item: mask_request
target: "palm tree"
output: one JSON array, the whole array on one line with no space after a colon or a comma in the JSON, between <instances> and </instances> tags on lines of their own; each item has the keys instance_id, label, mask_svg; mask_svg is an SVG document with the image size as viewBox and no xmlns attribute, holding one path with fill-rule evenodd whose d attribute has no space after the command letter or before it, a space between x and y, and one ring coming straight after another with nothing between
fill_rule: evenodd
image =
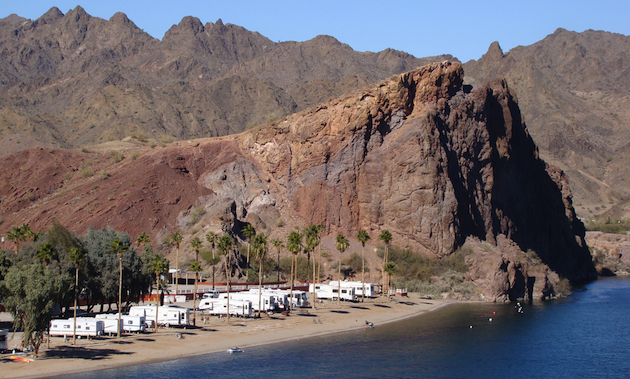
<instances>
[{"instance_id":1,"label":"palm tree","mask_svg":"<svg viewBox=\"0 0 630 379\"><path fill-rule=\"evenodd\" d=\"M69 250L68 255L69 260L74 263L75 267L75 271L74 306L73 314L74 319L73 338L73 345L77 344L76 343L76 325L78 294L78 285L79 271L80 265L84 259L85 253L83 250L76 247L74 247Z\"/></svg>"},{"instance_id":2,"label":"palm tree","mask_svg":"<svg viewBox=\"0 0 630 379\"><path fill-rule=\"evenodd\" d=\"M341 293L340 289L341 277L341 255L348 249L349 243L348 239L343 236L343 234L339 233L336 238L335 247L339 252L338 276L338 304L340 304Z\"/></svg>"},{"instance_id":3,"label":"palm tree","mask_svg":"<svg viewBox=\"0 0 630 379\"><path fill-rule=\"evenodd\" d=\"M280 278L280 254L281 250L284 246L283 242L279 239L274 239L272 242L273 246L277 249L277 278L278 284L279 286Z\"/></svg>"},{"instance_id":4,"label":"palm tree","mask_svg":"<svg viewBox=\"0 0 630 379\"><path fill-rule=\"evenodd\" d=\"M155 273L156 279L156 311L155 334L158 330L157 317L159 308L160 300L160 291L159 293L160 285L160 278L163 273L168 271L169 262L160 254L154 256L151 260L149 264L150 272Z\"/></svg>"},{"instance_id":5,"label":"palm tree","mask_svg":"<svg viewBox=\"0 0 630 379\"><path fill-rule=\"evenodd\" d=\"M196 326L196 299L197 295L198 283L199 272L203 271L198 261L193 261L189 270L195 273L195 283L193 297L193 325Z\"/></svg>"},{"instance_id":6,"label":"palm tree","mask_svg":"<svg viewBox=\"0 0 630 379\"><path fill-rule=\"evenodd\" d=\"M176 231L172 233L170 237L170 241L171 245L175 245L177 250L176 251L176 261L175 284L175 295L179 294L178 293L179 271L178 263L179 257L179 251L180 245L183 240L183 237L179 231Z\"/></svg>"},{"instance_id":7,"label":"palm tree","mask_svg":"<svg viewBox=\"0 0 630 379\"><path fill-rule=\"evenodd\" d=\"M321 224L319 225L312 225L307 228L305 232L307 249L310 252L315 250L315 247L319 246L321 241L320 236ZM315 288L315 284L316 268L315 259L313 259L313 295L312 293L313 308L315 308L316 295Z\"/></svg>"},{"instance_id":8,"label":"palm tree","mask_svg":"<svg viewBox=\"0 0 630 379\"><path fill-rule=\"evenodd\" d=\"M198 262L199 258L199 253L203 245L202 241L197 237L196 237L190 241L191 246L195 252L196 256L194 260Z\"/></svg>"},{"instance_id":9,"label":"palm tree","mask_svg":"<svg viewBox=\"0 0 630 379\"><path fill-rule=\"evenodd\" d=\"M117 255L119 262L119 283L118 306L118 333L117 337L120 338L121 336L121 316L122 312L121 308L122 300L122 259L123 253L127 251L128 247L117 237L111 244L111 251Z\"/></svg>"},{"instance_id":10,"label":"palm tree","mask_svg":"<svg viewBox=\"0 0 630 379\"><path fill-rule=\"evenodd\" d=\"M246 288L248 288L249 280L248 280L250 249L252 239L256 234L255 230L251 224L247 224L242 228L241 232L243 235L247 240L247 244L246 273Z\"/></svg>"},{"instance_id":11,"label":"palm tree","mask_svg":"<svg viewBox=\"0 0 630 379\"><path fill-rule=\"evenodd\" d=\"M253 251L255 259L258 261L259 267L259 275L258 273L259 281L259 307L258 316L260 319L261 313L261 309L262 281L264 260L266 257L268 250L268 240L267 236L263 234L258 234L253 239Z\"/></svg>"},{"instance_id":12,"label":"palm tree","mask_svg":"<svg viewBox=\"0 0 630 379\"><path fill-rule=\"evenodd\" d=\"M212 288L214 291L215 287L215 254L216 244L219 238L217 234L213 232L208 232L206 235L206 241L210 243L211 244L212 256Z\"/></svg>"},{"instance_id":13,"label":"palm tree","mask_svg":"<svg viewBox=\"0 0 630 379\"><path fill-rule=\"evenodd\" d=\"M23 241L25 241L28 239L30 239L34 241L36 239L36 235L35 234L32 230L28 224L23 224L20 228L21 233L23 237Z\"/></svg>"},{"instance_id":14,"label":"palm tree","mask_svg":"<svg viewBox=\"0 0 630 379\"><path fill-rule=\"evenodd\" d=\"M20 243L26 241L26 237L23 231L22 227L17 226L12 228L12 230L7 233L7 240L14 242L16 249L15 253L18 254L20 250Z\"/></svg>"},{"instance_id":15,"label":"palm tree","mask_svg":"<svg viewBox=\"0 0 630 379\"><path fill-rule=\"evenodd\" d=\"M36 256L47 266L50 264L51 260L57 257L57 252L55 248L51 243L47 242L39 246Z\"/></svg>"},{"instance_id":16,"label":"palm tree","mask_svg":"<svg viewBox=\"0 0 630 379\"><path fill-rule=\"evenodd\" d=\"M293 298L293 287L295 279L297 276L297 254L303 249L302 240L303 236L300 232L299 234L299 230L296 226L296 230L291 232L288 237L287 250L293 254L293 257L291 271L291 282L290 299L289 308L292 308Z\"/></svg>"},{"instance_id":17,"label":"palm tree","mask_svg":"<svg viewBox=\"0 0 630 379\"><path fill-rule=\"evenodd\" d=\"M365 246L366 242L370 240L370 236L368 234L365 230L359 230L357 238L360 243L361 243L362 247L362 302L364 301L365 295Z\"/></svg>"},{"instance_id":18,"label":"palm tree","mask_svg":"<svg viewBox=\"0 0 630 379\"><path fill-rule=\"evenodd\" d=\"M391 234L388 230L384 229L381 233L379 239L385 243L385 252L383 260L383 288L384 290L386 286L385 277L385 265L387 264L388 260L388 251L389 245L391 242L393 238ZM387 290L389 290L388 287Z\"/></svg>"},{"instance_id":19,"label":"palm tree","mask_svg":"<svg viewBox=\"0 0 630 379\"><path fill-rule=\"evenodd\" d=\"M388 274L387 275L388 281L387 279L388 288L388 290L391 284L391 277L394 273L396 269L396 267L394 263L393 262L389 262L385 264L384 269L384 273ZM388 299L389 297L389 290L388 292Z\"/></svg>"},{"instance_id":20,"label":"palm tree","mask_svg":"<svg viewBox=\"0 0 630 379\"><path fill-rule=\"evenodd\" d=\"M232 238L229 234L225 234L218 241L217 246L221 254L225 256L225 269L227 285L227 322L229 323L230 314L229 310L230 310L229 302L230 294L230 276L228 268L228 263L233 253L233 244L234 242Z\"/></svg>"},{"instance_id":21,"label":"palm tree","mask_svg":"<svg viewBox=\"0 0 630 379\"><path fill-rule=\"evenodd\" d=\"M143 247L151 242L150 236L147 233L143 232L137 237L136 241L138 245Z\"/></svg>"}]
</instances>

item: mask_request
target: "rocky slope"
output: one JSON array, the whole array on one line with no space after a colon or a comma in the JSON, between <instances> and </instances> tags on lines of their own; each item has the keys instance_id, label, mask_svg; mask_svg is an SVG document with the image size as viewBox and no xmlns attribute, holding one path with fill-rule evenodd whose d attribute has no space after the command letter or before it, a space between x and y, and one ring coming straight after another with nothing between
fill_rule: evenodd
<instances>
[{"instance_id":1,"label":"rocky slope","mask_svg":"<svg viewBox=\"0 0 630 379\"><path fill-rule=\"evenodd\" d=\"M503 52L497 42L493 43L486 54L477 61L471 61L464 64L467 83L482 84L497 78L505 78L518 95L519 103L533 137L540 149L544 159L564 170L571 181L579 215L586 218L595 216L625 218L630 217L630 195L627 179L630 172L627 164L630 158L630 61L627 56L630 51L630 37L622 35L591 30L580 33L560 29L533 45L515 47L507 53Z\"/></svg>"},{"instance_id":2,"label":"rocky slope","mask_svg":"<svg viewBox=\"0 0 630 379\"><path fill-rule=\"evenodd\" d=\"M220 22L203 24L197 18L185 17L159 40L147 35L122 13L117 13L108 20L90 16L79 6L64 15L55 7L35 21L12 15L0 21L0 145L4 154L35 146L76 147L116 140L132 135L144 140L171 140L232 134L269 122L427 63L450 58L449 56L419 59L404 53L391 50L375 53L359 53L331 37L321 36L303 43L291 42L275 43L261 35L238 26Z\"/></svg>"},{"instance_id":3,"label":"rocky slope","mask_svg":"<svg viewBox=\"0 0 630 379\"><path fill-rule=\"evenodd\" d=\"M340 232L352 237L360 229L366 229L375 241L381 229L390 229L398 246L408 246L427 255L446 256L473 237L497 247L499 239L506 239L522 252L531 249L556 280L541 271L538 283L557 283L558 275L574 280L589 278L595 273L584 237L584 226L575 216L566 179L562 172L545 164L538 156L538 152L522 120L518 104L504 80L473 89L463 85L463 71L460 63L443 62L425 66L392 78L377 85L290 116L278 122L237 135L211 139L177 142L168 146L127 151L125 160L115 154L39 149L20 152L1 159L6 171L0 173L2 202L1 229L26 222L43 229L53 217L80 234L89 226L98 227L109 225L135 235L144 230L155 236L181 227L190 236L210 230L239 232L243 223L250 223L259 231L282 238L296 225L324 223L326 236ZM487 267L488 273L502 269L500 265Z\"/></svg>"}]
</instances>

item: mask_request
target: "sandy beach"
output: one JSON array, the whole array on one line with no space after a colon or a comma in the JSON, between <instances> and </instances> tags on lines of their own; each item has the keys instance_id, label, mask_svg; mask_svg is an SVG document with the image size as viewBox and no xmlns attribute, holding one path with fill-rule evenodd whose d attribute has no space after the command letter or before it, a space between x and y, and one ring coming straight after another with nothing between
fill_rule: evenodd
<instances>
[{"instance_id":1,"label":"sandy beach","mask_svg":"<svg viewBox=\"0 0 630 379\"><path fill-rule=\"evenodd\" d=\"M92 340L80 339L74 347L70 337L65 344L62 337L51 337L49 350L43 343L38 359L28 356L32 361L27 363L9 359L11 354L0 355L0 378L36 378L170 360L218 352L226 353L227 348L237 346L243 348L297 339L349 331L367 327L365 321L373 322L376 326L405 319L436 310L453 302L420 299L415 293L408 296L389 300L378 298L355 303L324 302L313 309L296 310L290 316L278 315L269 316L264 315L259 319L248 319L232 318L229 323L214 317L207 319L205 324L198 315L197 326L185 329L161 328L158 333L128 334L119 339L115 337L104 337ZM17 344L21 336L17 332L8 343L9 349ZM6 321L8 314L2 314L2 321Z\"/></svg>"}]
</instances>

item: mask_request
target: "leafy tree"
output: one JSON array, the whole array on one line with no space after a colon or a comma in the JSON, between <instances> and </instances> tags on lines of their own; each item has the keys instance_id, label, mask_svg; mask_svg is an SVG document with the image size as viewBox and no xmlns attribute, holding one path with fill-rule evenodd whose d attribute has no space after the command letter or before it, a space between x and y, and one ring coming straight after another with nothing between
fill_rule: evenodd
<instances>
[{"instance_id":1,"label":"leafy tree","mask_svg":"<svg viewBox=\"0 0 630 379\"><path fill-rule=\"evenodd\" d=\"M387 281L388 295L387 295L389 298L389 288L391 284L391 276L395 273L396 269L396 265L392 262L387 262L384 267L384 272L387 276Z\"/></svg>"},{"instance_id":2,"label":"leafy tree","mask_svg":"<svg viewBox=\"0 0 630 379\"><path fill-rule=\"evenodd\" d=\"M41 244L38 249L37 256L46 266L50 265L52 259L57 259L58 255L56 250L52 244L48 242Z\"/></svg>"},{"instance_id":3,"label":"leafy tree","mask_svg":"<svg viewBox=\"0 0 630 379\"><path fill-rule=\"evenodd\" d=\"M362 247L362 298L362 302L364 301L365 295L365 246L367 242L371 239L368 233L364 230L359 230L357 238L360 243L361 243Z\"/></svg>"},{"instance_id":4,"label":"leafy tree","mask_svg":"<svg viewBox=\"0 0 630 379\"><path fill-rule=\"evenodd\" d=\"M225 234L218 241L217 246L220 252L225 258L225 269L227 285L227 322L229 322L230 315L229 310L229 304L230 282L230 272L228 269L228 262L232 260L230 256L234 255L233 246L234 242L232 238L229 234Z\"/></svg>"},{"instance_id":5,"label":"leafy tree","mask_svg":"<svg viewBox=\"0 0 630 379\"><path fill-rule=\"evenodd\" d=\"M121 240L117 238L112 243L111 251L116 254L119 262L119 279L118 302L118 325L119 323L118 332L118 338L122 337L121 336L121 319L122 311L121 307L122 303L122 282L123 274L122 261L123 253L128 250L128 246L125 245Z\"/></svg>"},{"instance_id":6,"label":"leafy tree","mask_svg":"<svg viewBox=\"0 0 630 379\"><path fill-rule=\"evenodd\" d=\"M206 234L206 240L211 246L212 258L211 256L212 272L212 288L214 291L215 287L215 267L216 263L215 258L216 244L219 238L217 234L211 231Z\"/></svg>"},{"instance_id":7,"label":"leafy tree","mask_svg":"<svg viewBox=\"0 0 630 379\"><path fill-rule=\"evenodd\" d=\"M261 315L261 303L262 285L263 269L264 261L266 257L268 250L268 240L267 236L263 234L258 234L253 239L253 252L254 256L258 263L259 267L259 272L258 276L259 282L259 306L258 317L262 316Z\"/></svg>"},{"instance_id":8,"label":"leafy tree","mask_svg":"<svg viewBox=\"0 0 630 379\"><path fill-rule=\"evenodd\" d=\"M193 261L189 270L195 273L195 283L193 295L193 325L196 326L196 300L197 296L198 282L199 272L203 271L198 261Z\"/></svg>"},{"instance_id":9,"label":"leafy tree","mask_svg":"<svg viewBox=\"0 0 630 379\"><path fill-rule=\"evenodd\" d=\"M296 277L295 276L297 272L297 255L303 248L302 240L303 236L296 227L296 230L291 232L288 236L287 246L287 250L293 254L293 261L291 271L291 284L290 299L291 299L289 307L292 307L293 292L293 288Z\"/></svg>"},{"instance_id":10,"label":"leafy tree","mask_svg":"<svg viewBox=\"0 0 630 379\"><path fill-rule=\"evenodd\" d=\"M138 237L137 236L136 242L138 245L143 247L150 243L151 243L151 239L149 235L143 231Z\"/></svg>"},{"instance_id":11,"label":"leafy tree","mask_svg":"<svg viewBox=\"0 0 630 379\"><path fill-rule=\"evenodd\" d=\"M340 233L336 236L335 247L339 252L338 283L338 304L340 304L341 292L340 286L341 280L341 257L344 252L348 249L349 245L349 241L344 235Z\"/></svg>"},{"instance_id":12,"label":"leafy tree","mask_svg":"<svg viewBox=\"0 0 630 379\"><path fill-rule=\"evenodd\" d=\"M154 254L148 264L150 271L155 274L156 286L156 314L158 314L159 307L160 303L160 289L161 275L167 271L168 273L169 261L160 254ZM155 334L158 330L157 318L154 327L155 325Z\"/></svg>"},{"instance_id":13,"label":"leafy tree","mask_svg":"<svg viewBox=\"0 0 630 379\"><path fill-rule=\"evenodd\" d=\"M247 254L246 263L247 261L246 270L246 288L248 287L249 283L249 274L250 250L252 239L256 234L255 230L251 224L247 224L242 228L241 232L246 239L247 241Z\"/></svg>"},{"instance_id":14,"label":"leafy tree","mask_svg":"<svg viewBox=\"0 0 630 379\"><path fill-rule=\"evenodd\" d=\"M72 247L68 253L68 259L74 263L75 269L75 277L74 296L73 319L74 317L73 336L73 345L77 344L76 343L76 318L79 287L79 268L85 257L85 252L81 249L76 247Z\"/></svg>"},{"instance_id":15,"label":"leafy tree","mask_svg":"<svg viewBox=\"0 0 630 379\"><path fill-rule=\"evenodd\" d=\"M170 243L171 245L176 247L176 259L175 286L175 293L177 296L178 292L179 272L179 251L180 245L183 241L183 237L179 231L176 231L171 234L170 239Z\"/></svg>"},{"instance_id":16,"label":"leafy tree","mask_svg":"<svg viewBox=\"0 0 630 379\"><path fill-rule=\"evenodd\" d=\"M68 285L71 280L67 273L61 273L53 267L44 265L38 262L12 266L8 269L4 282L6 292L3 300L5 308L12 314L14 322L14 328L23 330L22 344L26 347L33 346L36 358L44 336L44 332L48 329L55 304L59 301L62 292L67 290Z\"/></svg>"},{"instance_id":17,"label":"leafy tree","mask_svg":"<svg viewBox=\"0 0 630 379\"><path fill-rule=\"evenodd\" d=\"M277 249L277 267L278 265L277 274L277 281L280 282L280 254L281 250L284 246L283 242L279 239L274 239L272 242L273 246Z\"/></svg>"},{"instance_id":18,"label":"leafy tree","mask_svg":"<svg viewBox=\"0 0 630 379\"><path fill-rule=\"evenodd\" d=\"M379 239L385 243L385 254L383 260L383 288L385 289L386 285L385 278L386 278L385 271L385 265L387 264L388 260L388 256L389 246L393 238L391 233L386 229L382 230Z\"/></svg>"}]
</instances>

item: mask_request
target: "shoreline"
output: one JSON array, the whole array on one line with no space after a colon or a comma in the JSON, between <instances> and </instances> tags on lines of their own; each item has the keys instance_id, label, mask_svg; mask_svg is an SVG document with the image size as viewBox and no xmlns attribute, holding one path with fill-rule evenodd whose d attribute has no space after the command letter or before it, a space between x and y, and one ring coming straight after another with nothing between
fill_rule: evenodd
<instances>
[{"instance_id":1,"label":"shoreline","mask_svg":"<svg viewBox=\"0 0 630 379\"><path fill-rule=\"evenodd\" d=\"M77 346L71 346L71 337L65 345L62 337L52 337L50 350L43 343L39 358L27 363L9 360L10 353L0 356L0 369L3 373L3 378L32 378L51 377L168 361L197 356L224 352L231 347L238 346L244 349L256 346L268 345L306 338L317 337L354 331L366 328L365 321L369 320L377 326L396 322L434 312L458 301L420 299L417 294L410 293L408 298L390 300L378 298L355 303L344 303L340 304L329 302L318 304L316 309L308 308L294 311L290 316L274 315L270 317L264 315L259 319L233 319L228 323L213 316L204 324L198 314L197 326L186 329L160 329L158 333L128 334L119 340L115 337L104 337L92 340L77 340ZM8 346L13 346L19 337L18 332ZM177 334L183 335L181 339L177 338Z\"/></svg>"}]
</instances>

